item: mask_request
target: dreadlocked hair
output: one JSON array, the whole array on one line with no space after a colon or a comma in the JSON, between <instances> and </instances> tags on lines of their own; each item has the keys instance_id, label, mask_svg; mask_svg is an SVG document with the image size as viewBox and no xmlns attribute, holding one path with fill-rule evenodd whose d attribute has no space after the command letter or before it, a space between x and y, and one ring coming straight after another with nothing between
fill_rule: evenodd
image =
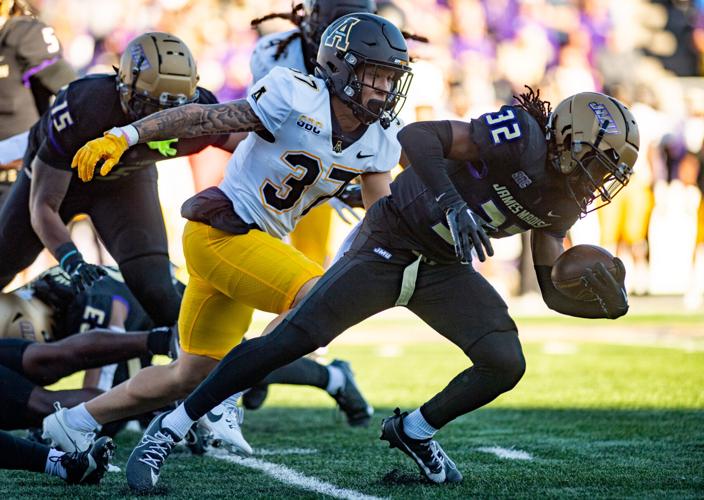
<instances>
[{"instance_id":1,"label":"dreadlocked hair","mask_svg":"<svg viewBox=\"0 0 704 500\"><path fill-rule=\"evenodd\" d=\"M402 30L401 32L404 39L416 41L422 43L429 43L429 39L428 38L421 35L416 34L408 32Z\"/></svg>"},{"instance_id":2,"label":"dreadlocked hair","mask_svg":"<svg viewBox=\"0 0 704 500\"><path fill-rule=\"evenodd\" d=\"M252 28L255 28L262 23L268 20L280 18L288 20L297 27L299 28L304 18L303 12L304 8L302 3L292 5L292 9L290 12L276 13L272 13L259 18L253 19L250 24ZM285 51L289 44L293 42L294 40L302 37L302 34L299 29L287 37L279 41L276 53L274 55L274 59L278 60Z\"/></svg>"},{"instance_id":3,"label":"dreadlocked hair","mask_svg":"<svg viewBox=\"0 0 704 500\"><path fill-rule=\"evenodd\" d=\"M551 102L540 100L540 90L535 91L530 87L526 85L525 87L529 91L513 97L517 102L519 107L523 109L527 112L536 120L543 130L547 129L550 114L552 110Z\"/></svg>"}]
</instances>

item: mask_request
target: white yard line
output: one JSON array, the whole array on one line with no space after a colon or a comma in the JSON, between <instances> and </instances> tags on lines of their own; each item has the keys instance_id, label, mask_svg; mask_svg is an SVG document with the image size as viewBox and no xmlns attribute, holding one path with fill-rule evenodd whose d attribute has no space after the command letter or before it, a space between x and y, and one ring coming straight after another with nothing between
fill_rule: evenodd
<instances>
[{"instance_id":1,"label":"white yard line","mask_svg":"<svg viewBox=\"0 0 704 500\"><path fill-rule=\"evenodd\" d=\"M254 449L254 456L266 456L295 455L306 455L315 454L319 451L315 449L301 448L285 448L281 449Z\"/></svg>"},{"instance_id":2,"label":"white yard line","mask_svg":"<svg viewBox=\"0 0 704 500\"><path fill-rule=\"evenodd\" d=\"M533 457L530 453L520 450L495 446L491 447L485 447L477 448L478 451L489 453L493 454L500 458L510 459L517 460L533 460Z\"/></svg>"},{"instance_id":3,"label":"white yard line","mask_svg":"<svg viewBox=\"0 0 704 500\"><path fill-rule=\"evenodd\" d=\"M380 497L370 496L355 490L341 488L313 477L308 476L282 465L251 457L247 458L243 458L224 453L220 451L211 451L208 456L260 471L287 485L322 494L337 498L353 500L380 500Z\"/></svg>"}]
</instances>

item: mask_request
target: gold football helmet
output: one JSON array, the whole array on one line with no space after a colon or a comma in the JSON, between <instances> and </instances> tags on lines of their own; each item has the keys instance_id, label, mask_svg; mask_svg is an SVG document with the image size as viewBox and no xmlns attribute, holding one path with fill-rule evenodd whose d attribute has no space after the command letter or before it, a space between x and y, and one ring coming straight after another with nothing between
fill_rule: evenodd
<instances>
[{"instance_id":1,"label":"gold football helmet","mask_svg":"<svg viewBox=\"0 0 704 500\"><path fill-rule=\"evenodd\" d=\"M631 112L619 101L607 95L593 92L584 92L572 96L560 102L550 117L548 124L548 137L554 140L555 147L550 156L549 160L555 169L566 176L567 186L583 215L608 203L628 182L638 154L639 142L639 133L638 126ZM590 206L597 197L600 202Z\"/></svg>"},{"instance_id":2,"label":"gold football helmet","mask_svg":"<svg viewBox=\"0 0 704 500\"><path fill-rule=\"evenodd\" d=\"M117 88L120 93L123 109L135 120L165 108L173 107L196 101L198 97L197 83L199 78L197 74L196 63L189 49L183 41L169 33L151 32L136 37L128 44L121 58L117 79Z\"/></svg>"},{"instance_id":3,"label":"gold football helmet","mask_svg":"<svg viewBox=\"0 0 704 500\"><path fill-rule=\"evenodd\" d=\"M40 300L31 296L31 292L25 289L20 289L13 292L0 294L0 338L18 338L31 341L42 342L52 338L52 311L50 307Z\"/></svg>"}]
</instances>

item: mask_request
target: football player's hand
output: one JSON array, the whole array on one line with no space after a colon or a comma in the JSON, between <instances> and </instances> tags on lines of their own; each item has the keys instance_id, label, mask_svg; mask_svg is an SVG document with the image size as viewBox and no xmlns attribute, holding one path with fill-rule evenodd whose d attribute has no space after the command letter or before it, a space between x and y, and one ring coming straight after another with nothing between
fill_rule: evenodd
<instances>
[{"instance_id":1,"label":"football player's hand","mask_svg":"<svg viewBox=\"0 0 704 500\"><path fill-rule=\"evenodd\" d=\"M489 237L486 232L485 228L490 229L489 225L469 209L466 203L462 202L450 206L445 212L448 225L454 244L456 256L463 262L470 262L472 258L471 253L473 246L480 261L485 261L487 256L493 256L494 252Z\"/></svg>"},{"instance_id":2,"label":"football player's hand","mask_svg":"<svg viewBox=\"0 0 704 500\"><path fill-rule=\"evenodd\" d=\"M328 202L334 209L338 215L345 223L349 224L353 223L345 216L348 215L357 221L361 221L361 216L356 213L353 208L346 203L340 199L333 197Z\"/></svg>"},{"instance_id":3,"label":"football player's hand","mask_svg":"<svg viewBox=\"0 0 704 500\"><path fill-rule=\"evenodd\" d=\"M618 257L614 257L613 261L616 267L616 276L612 275L601 262L596 264L593 268L587 268L581 279L584 286L590 290L595 296L605 314L605 318L615 319L626 314L629 308L627 294L625 288L625 268L623 263Z\"/></svg>"},{"instance_id":4,"label":"football player's hand","mask_svg":"<svg viewBox=\"0 0 704 500\"><path fill-rule=\"evenodd\" d=\"M106 133L104 137L98 138L88 142L76 152L72 161L71 167L78 169L79 178L84 182L92 180L94 173L95 166L101 160L105 160L99 172L103 176L107 175L119 161L122 155L129 147L125 137Z\"/></svg>"},{"instance_id":5,"label":"football player's hand","mask_svg":"<svg viewBox=\"0 0 704 500\"><path fill-rule=\"evenodd\" d=\"M342 192L335 196L352 208L364 208L363 200L362 195L361 185L357 184L350 184L344 188Z\"/></svg>"},{"instance_id":6,"label":"football player's hand","mask_svg":"<svg viewBox=\"0 0 704 500\"><path fill-rule=\"evenodd\" d=\"M92 286L97 281L106 275L106 271L100 266L84 262L79 263L69 275L72 283L72 285L77 293L83 292Z\"/></svg>"}]
</instances>

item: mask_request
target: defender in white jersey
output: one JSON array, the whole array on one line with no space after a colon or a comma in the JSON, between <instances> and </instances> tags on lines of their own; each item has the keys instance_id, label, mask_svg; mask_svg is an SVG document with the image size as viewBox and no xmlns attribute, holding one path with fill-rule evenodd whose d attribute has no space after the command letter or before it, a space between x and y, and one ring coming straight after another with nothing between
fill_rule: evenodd
<instances>
[{"instance_id":1,"label":"defender in white jersey","mask_svg":"<svg viewBox=\"0 0 704 500\"><path fill-rule=\"evenodd\" d=\"M307 0L289 12L272 14L252 20L252 26L256 27L265 20L278 17L288 20L297 27L285 32L269 34L261 38L257 43L250 59L250 68L253 78L253 85L277 66L296 69L306 74L314 74L317 53L322 33L332 22L343 15L355 12L365 12L376 13L376 5L374 0ZM312 260L323 266L329 265L331 256L329 246L333 208L346 223L360 218L349 205L334 196L328 203L322 204L309 211L289 236L290 243Z\"/></svg>"},{"instance_id":2,"label":"defender in white jersey","mask_svg":"<svg viewBox=\"0 0 704 500\"><path fill-rule=\"evenodd\" d=\"M280 239L306 211L343 188L351 180L360 174L364 201L367 206L389 193L390 170L398 161L401 149L395 137L398 126L396 117L405 99L412 78L406 44L401 32L388 21L374 14L358 13L340 17L325 31L317 59L318 69L316 77L279 68L259 82L247 99L214 105L186 105L108 132L105 137L88 142L73 160L84 178L91 178L97 160L118 160L129 146L166 137L189 137L208 134L254 131L228 164L228 173L220 188L209 188L187 201L181 211L189 220L184 231L184 251L190 276L179 316L179 337L183 354L176 363L163 367L159 376L133 377L130 382L94 400L92 415L99 422L128 417L182 397L197 384L230 349L240 343L244 331L232 328L256 309L283 314L298 303L322 273L322 268ZM173 444L168 433L160 433L153 443L168 447ZM100 174L108 174L104 165Z\"/></svg>"},{"instance_id":3,"label":"defender in white jersey","mask_svg":"<svg viewBox=\"0 0 704 500\"><path fill-rule=\"evenodd\" d=\"M391 120L385 128L377 120L358 132L359 137L351 146L343 147L343 138L335 133L335 117L332 112L331 97L323 79L301 73L292 69L277 67L255 85L246 101L269 133L252 133L238 146L229 163L220 188L232 202L236 212L246 223L254 223L267 233L282 238L293 230L298 220L312 208L334 196L345 185L360 174L388 172L397 164L402 149L396 139L400 127L397 119Z\"/></svg>"}]
</instances>

